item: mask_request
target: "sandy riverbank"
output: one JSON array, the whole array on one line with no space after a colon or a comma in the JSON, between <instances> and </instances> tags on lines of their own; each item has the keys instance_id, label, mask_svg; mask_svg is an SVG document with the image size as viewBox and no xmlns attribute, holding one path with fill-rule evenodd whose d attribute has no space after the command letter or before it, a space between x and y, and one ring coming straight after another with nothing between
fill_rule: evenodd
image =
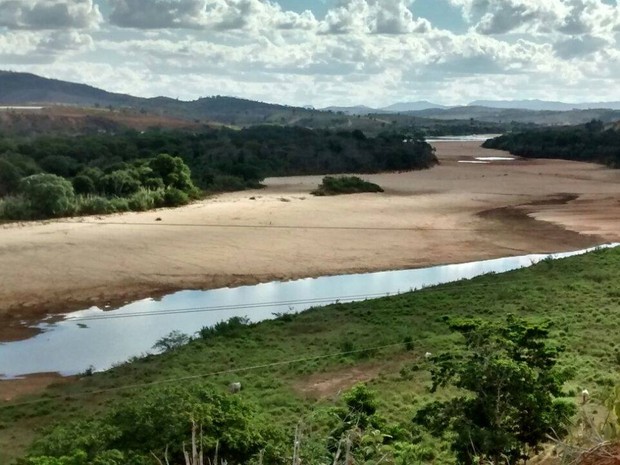
<instances>
[{"instance_id":1,"label":"sandy riverbank","mask_svg":"<svg viewBox=\"0 0 620 465\"><path fill-rule=\"evenodd\" d=\"M209 288L312 276L416 267L529 253L568 250L620 239L620 170L610 170L597 165L551 160L521 160L483 164L458 163L479 156L507 156L502 152L484 150L475 142L435 142L442 165L433 169L419 172L380 174L365 177L383 186L387 193L315 198L308 193L319 183L321 177L269 178L266 189L226 194L178 209L17 225L0 226L0 339L14 339L26 335L20 321L95 304L116 303L185 288Z\"/></svg>"}]
</instances>

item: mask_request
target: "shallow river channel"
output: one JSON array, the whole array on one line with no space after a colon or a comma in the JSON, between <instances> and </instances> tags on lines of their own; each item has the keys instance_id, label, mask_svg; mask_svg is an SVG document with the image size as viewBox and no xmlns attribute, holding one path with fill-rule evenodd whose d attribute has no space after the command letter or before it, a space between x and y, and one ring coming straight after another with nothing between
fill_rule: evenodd
<instances>
[{"instance_id":1,"label":"shallow river channel","mask_svg":"<svg viewBox=\"0 0 620 465\"><path fill-rule=\"evenodd\" d=\"M247 317L254 322L274 318L277 313L296 312L331 303L357 301L405 292L429 286L471 278L488 273L499 273L533 265L550 255L535 254L467 263L408 270L333 276L202 291L180 291L158 299L147 299L134 302L117 309L103 309L96 307L66 314L61 321L43 321L36 326L42 332L27 340L0 344L0 378L14 378L28 373L57 372L66 375L82 372L91 367L96 370L103 370L128 359L148 352L156 341L175 329L191 335L200 329L235 316ZM556 259L586 253L592 248L573 252L553 254L549 257ZM620 244L608 244L601 247L616 247Z\"/></svg>"}]
</instances>

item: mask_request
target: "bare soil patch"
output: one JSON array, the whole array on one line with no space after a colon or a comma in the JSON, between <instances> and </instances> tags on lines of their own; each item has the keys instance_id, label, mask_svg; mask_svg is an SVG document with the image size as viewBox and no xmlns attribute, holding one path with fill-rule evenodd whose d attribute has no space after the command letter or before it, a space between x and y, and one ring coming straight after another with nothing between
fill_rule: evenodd
<instances>
[{"instance_id":1,"label":"bare soil patch","mask_svg":"<svg viewBox=\"0 0 620 465\"><path fill-rule=\"evenodd\" d=\"M564 251L611 241L620 241L620 170L610 170L598 165L554 160L519 160L478 165L458 163L479 156L505 156L504 152L481 149L478 143L436 142L440 166L424 171L363 176L384 188L386 193L320 198L308 195L320 183L322 176L267 179L267 189L221 195L179 209L44 222L0 225L0 341L25 337L24 323L47 315L95 305L119 305L125 302L187 288L201 289L325 275L410 268L532 253Z\"/></svg>"},{"instance_id":2,"label":"bare soil patch","mask_svg":"<svg viewBox=\"0 0 620 465\"><path fill-rule=\"evenodd\" d=\"M68 383L75 379L75 377L64 377L56 373L43 373L39 374L31 375L18 379L10 380L4 380L0 381L0 406L2 402L13 401L20 397L41 392L51 385L61 383Z\"/></svg>"}]
</instances>

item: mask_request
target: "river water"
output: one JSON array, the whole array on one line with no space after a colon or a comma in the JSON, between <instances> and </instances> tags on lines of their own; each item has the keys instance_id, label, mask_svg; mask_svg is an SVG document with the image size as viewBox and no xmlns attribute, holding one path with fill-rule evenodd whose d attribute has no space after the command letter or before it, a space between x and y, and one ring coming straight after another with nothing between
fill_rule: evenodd
<instances>
[{"instance_id":1,"label":"river water","mask_svg":"<svg viewBox=\"0 0 620 465\"><path fill-rule=\"evenodd\" d=\"M572 252L549 255L537 254L418 269L323 277L202 291L180 291L161 298L137 301L113 310L95 307L66 314L61 321L44 321L35 326L43 332L27 340L0 344L0 379L13 378L32 373L53 372L69 375L80 373L91 367L95 370L104 370L131 357L146 354L157 340L176 329L191 335L202 328L235 316L247 317L253 322L274 318L276 313L297 312L313 307L336 302L349 302L406 292L424 287L471 278L488 273L500 273L532 265L547 257L557 259L585 253L593 249L586 249ZM620 244L608 244L601 247L616 247Z\"/></svg>"},{"instance_id":2,"label":"river water","mask_svg":"<svg viewBox=\"0 0 620 465\"><path fill-rule=\"evenodd\" d=\"M472 134L474 135L452 136L440 136L428 138L425 140L429 143L436 142L483 142L489 139L501 136L501 134Z\"/></svg>"}]
</instances>

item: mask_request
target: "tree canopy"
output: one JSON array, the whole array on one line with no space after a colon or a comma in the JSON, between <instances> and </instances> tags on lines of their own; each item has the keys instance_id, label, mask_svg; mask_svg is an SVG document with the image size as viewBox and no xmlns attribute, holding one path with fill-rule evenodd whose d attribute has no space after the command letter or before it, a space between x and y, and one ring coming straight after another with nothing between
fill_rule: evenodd
<instances>
[{"instance_id":1,"label":"tree canopy","mask_svg":"<svg viewBox=\"0 0 620 465\"><path fill-rule=\"evenodd\" d=\"M616 129L606 129L602 122L595 120L582 126L551 128L543 128L511 133L486 141L482 147L505 150L515 155L528 158L559 158L578 161L601 163L614 168L620 168L620 131Z\"/></svg>"},{"instance_id":2,"label":"tree canopy","mask_svg":"<svg viewBox=\"0 0 620 465\"><path fill-rule=\"evenodd\" d=\"M568 373L556 369L557 359L562 350L548 342L549 329L544 325L533 324L510 316L503 323L491 323L478 320L455 321L449 326L464 337L465 351L454 351L439 355L433 360L432 379L432 390L451 385L465 393L451 400L433 402L420 410L414 420L439 435L449 431L454 433L452 445L460 464L491 463L496 464L513 464L529 456L529 448L535 448L550 435L561 435L565 433L575 409L574 405L557 400L562 394L562 385L569 378Z\"/></svg>"}]
</instances>

